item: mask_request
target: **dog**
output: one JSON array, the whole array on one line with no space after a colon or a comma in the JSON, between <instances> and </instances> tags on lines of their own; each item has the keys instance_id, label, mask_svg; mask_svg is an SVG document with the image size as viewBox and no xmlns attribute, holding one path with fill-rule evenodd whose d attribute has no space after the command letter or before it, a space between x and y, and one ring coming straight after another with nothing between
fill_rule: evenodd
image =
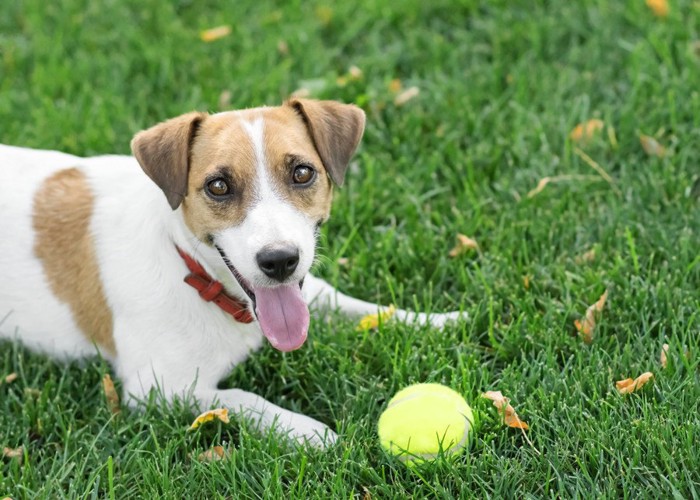
<instances>
[{"instance_id":1,"label":"dog","mask_svg":"<svg viewBox=\"0 0 700 500\"><path fill-rule=\"evenodd\" d=\"M59 152L0 145L0 338L17 339L28 348L66 361L95 355L97 351L112 365L133 407L156 389L169 401L190 396L200 410L221 405L253 422L261 431L273 429L299 442L320 446L333 444L338 436L325 424L277 406L248 391L216 388L232 368L267 341L279 351L292 351L304 345L310 321L309 303L314 310L336 309L353 317L379 312L383 307L344 295L322 280L310 275L320 226L328 219L334 185L341 186L349 163L363 136L366 114L358 107L331 101L292 99L282 105L218 113L190 112L139 132L130 143L134 156L113 155L82 158ZM459 312L432 315L396 310L393 319L439 327L462 316Z\"/></svg>"}]
</instances>

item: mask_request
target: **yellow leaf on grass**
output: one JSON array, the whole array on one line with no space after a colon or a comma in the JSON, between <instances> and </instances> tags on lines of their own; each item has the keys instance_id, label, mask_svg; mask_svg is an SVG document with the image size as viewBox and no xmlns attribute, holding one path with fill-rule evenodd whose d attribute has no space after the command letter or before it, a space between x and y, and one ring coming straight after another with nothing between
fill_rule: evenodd
<instances>
[{"instance_id":1,"label":"yellow leaf on grass","mask_svg":"<svg viewBox=\"0 0 700 500\"><path fill-rule=\"evenodd\" d=\"M120 413L120 403L119 396L116 390L113 382L109 374L105 374L102 380L102 385L106 400L109 408L112 414L116 414Z\"/></svg>"},{"instance_id":2,"label":"yellow leaf on grass","mask_svg":"<svg viewBox=\"0 0 700 500\"><path fill-rule=\"evenodd\" d=\"M277 45L277 50L280 55L285 56L289 55L289 47L286 41L282 40L278 40Z\"/></svg>"},{"instance_id":3,"label":"yellow leaf on grass","mask_svg":"<svg viewBox=\"0 0 700 500\"><path fill-rule=\"evenodd\" d=\"M389 91L393 93L397 93L401 91L402 87L402 83L400 79L393 79L389 82L388 87Z\"/></svg>"},{"instance_id":4,"label":"yellow leaf on grass","mask_svg":"<svg viewBox=\"0 0 700 500\"><path fill-rule=\"evenodd\" d=\"M205 30L200 33L200 39L205 42L209 43L225 37L231 34L232 31L229 25L220 26Z\"/></svg>"},{"instance_id":5,"label":"yellow leaf on grass","mask_svg":"<svg viewBox=\"0 0 700 500\"><path fill-rule=\"evenodd\" d=\"M634 379L629 378L616 382L616 388L620 394L629 394L638 390L642 388L645 384L651 380L654 376L652 372L646 372Z\"/></svg>"},{"instance_id":6,"label":"yellow leaf on grass","mask_svg":"<svg viewBox=\"0 0 700 500\"><path fill-rule=\"evenodd\" d=\"M394 99L394 104L397 106L402 106L419 95L420 91L418 87L412 86L397 95Z\"/></svg>"},{"instance_id":7,"label":"yellow leaf on grass","mask_svg":"<svg viewBox=\"0 0 700 500\"><path fill-rule=\"evenodd\" d=\"M640 142L645 153L650 156L655 156L661 158L666 156L666 148L658 142L655 138L648 136L644 135L640 135Z\"/></svg>"},{"instance_id":8,"label":"yellow leaf on grass","mask_svg":"<svg viewBox=\"0 0 700 500\"><path fill-rule=\"evenodd\" d=\"M586 343L591 343L593 339L597 318L603 309L607 300L608 294L608 290L606 290L597 302L588 307L585 316L582 320L575 320L574 324L579 334Z\"/></svg>"},{"instance_id":9,"label":"yellow leaf on grass","mask_svg":"<svg viewBox=\"0 0 700 500\"><path fill-rule=\"evenodd\" d=\"M328 26L331 22L333 17L333 11L331 7L327 6L318 6L315 10L315 14L320 23L324 26Z\"/></svg>"},{"instance_id":10,"label":"yellow leaf on grass","mask_svg":"<svg viewBox=\"0 0 700 500\"><path fill-rule=\"evenodd\" d=\"M23 457L24 451L22 446L15 448L4 447L2 453L2 457L11 459L15 458L20 459Z\"/></svg>"},{"instance_id":11,"label":"yellow leaf on grass","mask_svg":"<svg viewBox=\"0 0 700 500\"><path fill-rule=\"evenodd\" d=\"M203 452L198 455L197 460L204 462L215 462L227 458L230 454L226 449L221 446L217 445Z\"/></svg>"},{"instance_id":12,"label":"yellow leaf on grass","mask_svg":"<svg viewBox=\"0 0 700 500\"><path fill-rule=\"evenodd\" d=\"M667 0L646 0L647 5L657 17L666 17L669 12L669 6Z\"/></svg>"},{"instance_id":13,"label":"yellow leaf on grass","mask_svg":"<svg viewBox=\"0 0 700 500\"><path fill-rule=\"evenodd\" d=\"M660 355L660 362L663 368L667 368L667 357L669 349L669 345L665 343L664 342Z\"/></svg>"},{"instance_id":14,"label":"yellow leaf on grass","mask_svg":"<svg viewBox=\"0 0 700 500\"><path fill-rule=\"evenodd\" d=\"M578 143L585 143L591 140L600 131L604 128L604 122L599 119L592 119L579 124L570 132L569 136L572 141Z\"/></svg>"},{"instance_id":15,"label":"yellow leaf on grass","mask_svg":"<svg viewBox=\"0 0 700 500\"><path fill-rule=\"evenodd\" d=\"M581 264L593 262L596 258L596 248L594 247L587 251L582 254L575 257L574 261L577 265L581 265Z\"/></svg>"},{"instance_id":16,"label":"yellow leaf on grass","mask_svg":"<svg viewBox=\"0 0 700 500\"><path fill-rule=\"evenodd\" d=\"M13 372L4 377L4 382L5 384L9 384L15 381L18 377L17 373Z\"/></svg>"},{"instance_id":17,"label":"yellow leaf on grass","mask_svg":"<svg viewBox=\"0 0 700 500\"><path fill-rule=\"evenodd\" d=\"M457 234L457 243L455 247L451 249L448 255L453 258L463 254L471 250L478 250L479 246L475 239L470 238L463 234Z\"/></svg>"},{"instance_id":18,"label":"yellow leaf on grass","mask_svg":"<svg viewBox=\"0 0 700 500\"><path fill-rule=\"evenodd\" d=\"M509 427L522 429L525 430L529 429L528 424L520 419L516 412L509 402L509 398L507 398L499 391L488 391L482 394L482 397L491 400L493 404L498 410L499 414L503 417L505 425Z\"/></svg>"},{"instance_id":19,"label":"yellow leaf on grass","mask_svg":"<svg viewBox=\"0 0 700 500\"><path fill-rule=\"evenodd\" d=\"M552 181L551 177L546 176L539 181L536 187L527 193L527 198L531 198L535 196L544 190L544 188Z\"/></svg>"},{"instance_id":20,"label":"yellow leaf on grass","mask_svg":"<svg viewBox=\"0 0 700 500\"><path fill-rule=\"evenodd\" d=\"M217 419L224 423L229 423L230 421L228 415L228 409L224 408L220 408L207 411L199 415L193 422L189 429L190 430L196 429L203 424Z\"/></svg>"},{"instance_id":21,"label":"yellow leaf on grass","mask_svg":"<svg viewBox=\"0 0 700 500\"><path fill-rule=\"evenodd\" d=\"M376 314L372 314L364 316L359 322L356 330L360 331L364 331L376 328L379 326L380 322L385 323L395 314L396 310L395 305L391 305L383 311Z\"/></svg>"}]
</instances>

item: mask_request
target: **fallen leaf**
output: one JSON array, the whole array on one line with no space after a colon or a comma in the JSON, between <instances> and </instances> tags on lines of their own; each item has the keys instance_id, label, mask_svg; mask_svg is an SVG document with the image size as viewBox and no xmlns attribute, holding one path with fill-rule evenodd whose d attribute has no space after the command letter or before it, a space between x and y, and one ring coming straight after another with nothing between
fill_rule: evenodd
<instances>
[{"instance_id":1,"label":"fallen leaf","mask_svg":"<svg viewBox=\"0 0 700 500\"><path fill-rule=\"evenodd\" d=\"M363 74L362 70L358 67L354 65L353 65L349 67L348 71L348 75L350 79L355 80L359 80L363 78Z\"/></svg>"},{"instance_id":2,"label":"fallen leaf","mask_svg":"<svg viewBox=\"0 0 700 500\"><path fill-rule=\"evenodd\" d=\"M280 55L285 56L289 55L289 48L287 42L283 40L279 40L277 44L277 50Z\"/></svg>"},{"instance_id":3,"label":"fallen leaf","mask_svg":"<svg viewBox=\"0 0 700 500\"><path fill-rule=\"evenodd\" d=\"M209 43L225 37L231 34L232 30L229 25L224 25L205 30L200 33L200 39L205 42Z\"/></svg>"},{"instance_id":4,"label":"fallen leaf","mask_svg":"<svg viewBox=\"0 0 700 500\"><path fill-rule=\"evenodd\" d=\"M232 92L229 90L223 90L219 96L218 101L218 106L219 110L225 110L230 108L232 96Z\"/></svg>"},{"instance_id":5,"label":"fallen leaf","mask_svg":"<svg viewBox=\"0 0 700 500\"><path fill-rule=\"evenodd\" d=\"M217 419L224 423L229 423L230 421L228 415L228 409L224 408L219 408L217 409L210 410L201 414L195 419L191 425L188 430L192 430L196 429L203 424L213 420Z\"/></svg>"},{"instance_id":6,"label":"fallen leaf","mask_svg":"<svg viewBox=\"0 0 700 500\"><path fill-rule=\"evenodd\" d=\"M529 275L524 275L522 278L524 288L527 290L530 288L530 284L531 278Z\"/></svg>"},{"instance_id":7,"label":"fallen leaf","mask_svg":"<svg viewBox=\"0 0 700 500\"><path fill-rule=\"evenodd\" d=\"M528 192L526 197L531 198L535 196L541 192L549 183L552 180L551 177L546 176L548 177L541 178L536 187L529 192Z\"/></svg>"},{"instance_id":8,"label":"fallen leaf","mask_svg":"<svg viewBox=\"0 0 700 500\"><path fill-rule=\"evenodd\" d=\"M305 98L310 96L311 95L311 91L310 90L306 88L301 87L294 91L289 95L292 97L301 98Z\"/></svg>"},{"instance_id":9,"label":"fallen leaf","mask_svg":"<svg viewBox=\"0 0 700 500\"><path fill-rule=\"evenodd\" d=\"M389 91L393 93L397 93L401 91L402 87L402 83L400 79L393 79L389 82L388 87Z\"/></svg>"},{"instance_id":10,"label":"fallen leaf","mask_svg":"<svg viewBox=\"0 0 700 500\"><path fill-rule=\"evenodd\" d=\"M646 0L647 5L657 17L667 17L669 12L669 6L667 0Z\"/></svg>"},{"instance_id":11,"label":"fallen leaf","mask_svg":"<svg viewBox=\"0 0 700 500\"><path fill-rule=\"evenodd\" d=\"M594 261L596 257L596 251L595 247L594 247L580 255L576 256L574 260L577 265L580 265L585 263L589 263Z\"/></svg>"},{"instance_id":12,"label":"fallen leaf","mask_svg":"<svg viewBox=\"0 0 700 500\"><path fill-rule=\"evenodd\" d=\"M395 305L391 305L383 311L375 314L366 315L360 320L356 329L358 331L364 331L377 328L380 323L385 323L395 314L396 310Z\"/></svg>"},{"instance_id":13,"label":"fallen leaf","mask_svg":"<svg viewBox=\"0 0 700 500\"><path fill-rule=\"evenodd\" d=\"M420 91L418 87L412 86L397 95L394 99L394 104L397 106L402 106L419 95Z\"/></svg>"},{"instance_id":14,"label":"fallen leaf","mask_svg":"<svg viewBox=\"0 0 700 500\"><path fill-rule=\"evenodd\" d=\"M24 454L23 446L17 447L19 448L14 448L4 447L2 454L3 458L14 459L12 458L22 459Z\"/></svg>"},{"instance_id":15,"label":"fallen leaf","mask_svg":"<svg viewBox=\"0 0 700 500\"><path fill-rule=\"evenodd\" d=\"M570 132L569 136L572 141L578 143L585 143L591 140L600 131L604 128L604 122L599 119L592 119L579 124Z\"/></svg>"},{"instance_id":16,"label":"fallen leaf","mask_svg":"<svg viewBox=\"0 0 700 500\"><path fill-rule=\"evenodd\" d=\"M448 255L453 258L463 254L471 250L479 250L479 245L474 239L470 238L463 234L457 234L457 243L455 247L451 249Z\"/></svg>"},{"instance_id":17,"label":"fallen leaf","mask_svg":"<svg viewBox=\"0 0 700 500\"><path fill-rule=\"evenodd\" d=\"M664 369L667 367L667 357L669 350L669 345L665 343L664 342L660 355L660 363Z\"/></svg>"},{"instance_id":18,"label":"fallen leaf","mask_svg":"<svg viewBox=\"0 0 700 500\"><path fill-rule=\"evenodd\" d=\"M103 392L104 392L107 403L109 409L112 414L117 414L121 412L120 406L120 402L118 394L116 390L113 382L109 374L105 374L102 380Z\"/></svg>"},{"instance_id":19,"label":"fallen leaf","mask_svg":"<svg viewBox=\"0 0 700 500\"><path fill-rule=\"evenodd\" d=\"M333 10L328 6L318 6L315 10L315 14L317 18L323 26L328 26L332 20L333 16Z\"/></svg>"},{"instance_id":20,"label":"fallen leaf","mask_svg":"<svg viewBox=\"0 0 700 500\"><path fill-rule=\"evenodd\" d=\"M15 381L18 377L17 373L13 372L4 377L4 382L5 384L9 384Z\"/></svg>"},{"instance_id":21,"label":"fallen leaf","mask_svg":"<svg viewBox=\"0 0 700 500\"><path fill-rule=\"evenodd\" d=\"M634 379L629 378L616 382L616 388L620 394L629 394L636 391L641 388L654 377L653 372L646 372Z\"/></svg>"},{"instance_id":22,"label":"fallen leaf","mask_svg":"<svg viewBox=\"0 0 700 500\"><path fill-rule=\"evenodd\" d=\"M203 462L214 462L219 461L228 457L231 454L221 446L217 445L203 452L198 455L197 460Z\"/></svg>"},{"instance_id":23,"label":"fallen leaf","mask_svg":"<svg viewBox=\"0 0 700 500\"><path fill-rule=\"evenodd\" d=\"M605 291L598 301L588 307L585 316L582 320L575 320L574 324L577 330L584 341L586 343L590 344L593 339L594 331L597 317L603 309L607 300L608 294L608 290Z\"/></svg>"},{"instance_id":24,"label":"fallen leaf","mask_svg":"<svg viewBox=\"0 0 700 500\"><path fill-rule=\"evenodd\" d=\"M520 419L514 409L509 402L509 398L507 398L499 391L488 391L482 394L482 397L491 400L493 404L498 410L499 414L503 417L505 425L509 427L522 429L525 430L529 429L528 424Z\"/></svg>"},{"instance_id":25,"label":"fallen leaf","mask_svg":"<svg viewBox=\"0 0 700 500\"><path fill-rule=\"evenodd\" d=\"M344 257L341 257L337 259L337 263L339 266L346 267L349 265L350 261L348 258Z\"/></svg>"},{"instance_id":26,"label":"fallen leaf","mask_svg":"<svg viewBox=\"0 0 700 500\"><path fill-rule=\"evenodd\" d=\"M645 153L650 156L654 156L662 158L666 155L666 148L662 145L655 139L652 137L644 135L640 135L640 142Z\"/></svg>"}]
</instances>

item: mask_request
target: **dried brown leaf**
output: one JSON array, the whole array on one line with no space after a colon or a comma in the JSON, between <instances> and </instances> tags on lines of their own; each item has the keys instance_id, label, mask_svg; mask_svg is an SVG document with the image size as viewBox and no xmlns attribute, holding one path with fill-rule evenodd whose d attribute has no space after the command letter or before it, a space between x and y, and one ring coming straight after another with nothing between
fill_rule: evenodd
<instances>
[{"instance_id":1,"label":"dried brown leaf","mask_svg":"<svg viewBox=\"0 0 700 500\"><path fill-rule=\"evenodd\" d=\"M334 14L332 8L328 6L318 6L315 10L316 17L323 26L328 26L331 22Z\"/></svg>"},{"instance_id":2,"label":"dried brown leaf","mask_svg":"<svg viewBox=\"0 0 700 500\"><path fill-rule=\"evenodd\" d=\"M540 180L535 188L528 192L527 195L528 198L531 198L535 196L544 190L545 187L550 183L552 179L548 176L541 179Z\"/></svg>"},{"instance_id":3,"label":"dried brown leaf","mask_svg":"<svg viewBox=\"0 0 700 500\"><path fill-rule=\"evenodd\" d=\"M456 246L450 250L448 255L453 258L463 254L471 250L478 250L479 246L477 242L473 239L463 234L457 234L456 238L457 242Z\"/></svg>"},{"instance_id":4,"label":"dried brown leaf","mask_svg":"<svg viewBox=\"0 0 700 500\"><path fill-rule=\"evenodd\" d=\"M569 134L570 139L574 142L584 144L591 140L603 129L605 125L603 121L599 119L592 119L578 124Z\"/></svg>"},{"instance_id":5,"label":"dried brown leaf","mask_svg":"<svg viewBox=\"0 0 700 500\"><path fill-rule=\"evenodd\" d=\"M522 278L524 288L527 290L529 290L530 286L531 278L529 275L524 275Z\"/></svg>"},{"instance_id":6,"label":"dried brown leaf","mask_svg":"<svg viewBox=\"0 0 700 500\"><path fill-rule=\"evenodd\" d=\"M218 100L218 110L224 110L229 109L231 105L232 93L230 90L225 90L220 93Z\"/></svg>"},{"instance_id":7,"label":"dried brown leaf","mask_svg":"<svg viewBox=\"0 0 700 500\"><path fill-rule=\"evenodd\" d=\"M509 403L509 398L507 398L499 391L487 391L481 396L492 401L494 406L498 409L499 414L503 417L505 425L513 428L517 428L525 430L529 429L528 424L520 419L514 409Z\"/></svg>"},{"instance_id":8,"label":"dried brown leaf","mask_svg":"<svg viewBox=\"0 0 700 500\"><path fill-rule=\"evenodd\" d=\"M15 448L4 447L2 453L2 457L5 458L12 459L16 458L21 460L24 454L24 450L22 446Z\"/></svg>"},{"instance_id":9,"label":"dried brown leaf","mask_svg":"<svg viewBox=\"0 0 700 500\"><path fill-rule=\"evenodd\" d=\"M203 424L207 422L212 421L217 419L224 423L229 423L228 409L224 408L220 408L207 411L201 414L195 419L191 425L188 430L192 430L196 429Z\"/></svg>"},{"instance_id":10,"label":"dried brown leaf","mask_svg":"<svg viewBox=\"0 0 700 500\"><path fill-rule=\"evenodd\" d=\"M420 92L419 88L415 86L411 86L397 95L394 99L394 104L397 106L403 106L411 100L418 96Z\"/></svg>"},{"instance_id":11,"label":"dried brown leaf","mask_svg":"<svg viewBox=\"0 0 700 500\"><path fill-rule=\"evenodd\" d=\"M667 17L669 13L669 6L667 0L646 0L647 5L657 17Z\"/></svg>"},{"instance_id":12,"label":"dried brown leaf","mask_svg":"<svg viewBox=\"0 0 700 500\"><path fill-rule=\"evenodd\" d=\"M400 79L393 79L389 82L388 87L389 91L393 93L397 93L401 91L402 89L402 83Z\"/></svg>"},{"instance_id":13,"label":"dried brown leaf","mask_svg":"<svg viewBox=\"0 0 700 500\"><path fill-rule=\"evenodd\" d=\"M18 377L17 373L13 372L4 377L4 382L5 384L9 384L15 381Z\"/></svg>"},{"instance_id":14,"label":"dried brown leaf","mask_svg":"<svg viewBox=\"0 0 700 500\"><path fill-rule=\"evenodd\" d=\"M222 460L229 457L231 453L221 446L217 445L203 452L198 455L197 460L203 462L214 462Z\"/></svg>"},{"instance_id":15,"label":"dried brown leaf","mask_svg":"<svg viewBox=\"0 0 700 500\"><path fill-rule=\"evenodd\" d=\"M644 135L640 135L640 142L645 153L650 156L655 156L661 158L665 157L667 152L666 148L662 145L653 137Z\"/></svg>"},{"instance_id":16,"label":"dried brown leaf","mask_svg":"<svg viewBox=\"0 0 700 500\"><path fill-rule=\"evenodd\" d=\"M669 344L664 343L660 354L660 363L664 369L667 367L667 358L669 350Z\"/></svg>"},{"instance_id":17,"label":"dried brown leaf","mask_svg":"<svg viewBox=\"0 0 700 500\"><path fill-rule=\"evenodd\" d=\"M200 39L205 42L209 43L225 37L231 34L232 31L231 26L227 25L220 26L205 30L200 33Z\"/></svg>"},{"instance_id":18,"label":"dried brown leaf","mask_svg":"<svg viewBox=\"0 0 700 500\"><path fill-rule=\"evenodd\" d=\"M588 307L585 316L582 320L575 320L574 324L579 334L586 343L590 344L593 339L597 318L603 309L607 300L608 294L608 290L605 291L598 301Z\"/></svg>"},{"instance_id":19,"label":"dried brown leaf","mask_svg":"<svg viewBox=\"0 0 700 500\"><path fill-rule=\"evenodd\" d=\"M592 248L582 254L575 257L574 262L578 265L589 263L593 262L596 258L596 248Z\"/></svg>"},{"instance_id":20,"label":"dried brown leaf","mask_svg":"<svg viewBox=\"0 0 700 500\"><path fill-rule=\"evenodd\" d=\"M110 375L106 373L102 380L102 385L106 400L109 408L112 414L117 414L121 412L120 405L120 399Z\"/></svg>"},{"instance_id":21,"label":"dried brown leaf","mask_svg":"<svg viewBox=\"0 0 700 500\"><path fill-rule=\"evenodd\" d=\"M280 55L285 56L289 55L289 47L286 41L282 40L278 40L277 45L277 50Z\"/></svg>"},{"instance_id":22,"label":"dried brown leaf","mask_svg":"<svg viewBox=\"0 0 700 500\"><path fill-rule=\"evenodd\" d=\"M652 372L646 372L634 379L629 378L616 382L616 388L620 394L629 394L638 390L642 388L645 384L651 380L654 376Z\"/></svg>"}]
</instances>

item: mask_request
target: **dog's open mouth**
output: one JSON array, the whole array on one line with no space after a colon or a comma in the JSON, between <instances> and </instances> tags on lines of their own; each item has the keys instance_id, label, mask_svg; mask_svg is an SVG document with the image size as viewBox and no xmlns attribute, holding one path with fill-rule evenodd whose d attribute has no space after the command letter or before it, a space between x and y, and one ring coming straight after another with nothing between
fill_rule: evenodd
<instances>
[{"instance_id":1,"label":"dog's open mouth","mask_svg":"<svg viewBox=\"0 0 700 500\"><path fill-rule=\"evenodd\" d=\"M254 311L264 335L276 349L285 352L297 349L303 345L307 337L309 322L309 312L308 307L302 296L301 288L304 281L275 287L257 287L250 284L237 270L220 247L216 245L217 249L226 265L243 290L251 300Z\"/></svg>"}]
</instances>

